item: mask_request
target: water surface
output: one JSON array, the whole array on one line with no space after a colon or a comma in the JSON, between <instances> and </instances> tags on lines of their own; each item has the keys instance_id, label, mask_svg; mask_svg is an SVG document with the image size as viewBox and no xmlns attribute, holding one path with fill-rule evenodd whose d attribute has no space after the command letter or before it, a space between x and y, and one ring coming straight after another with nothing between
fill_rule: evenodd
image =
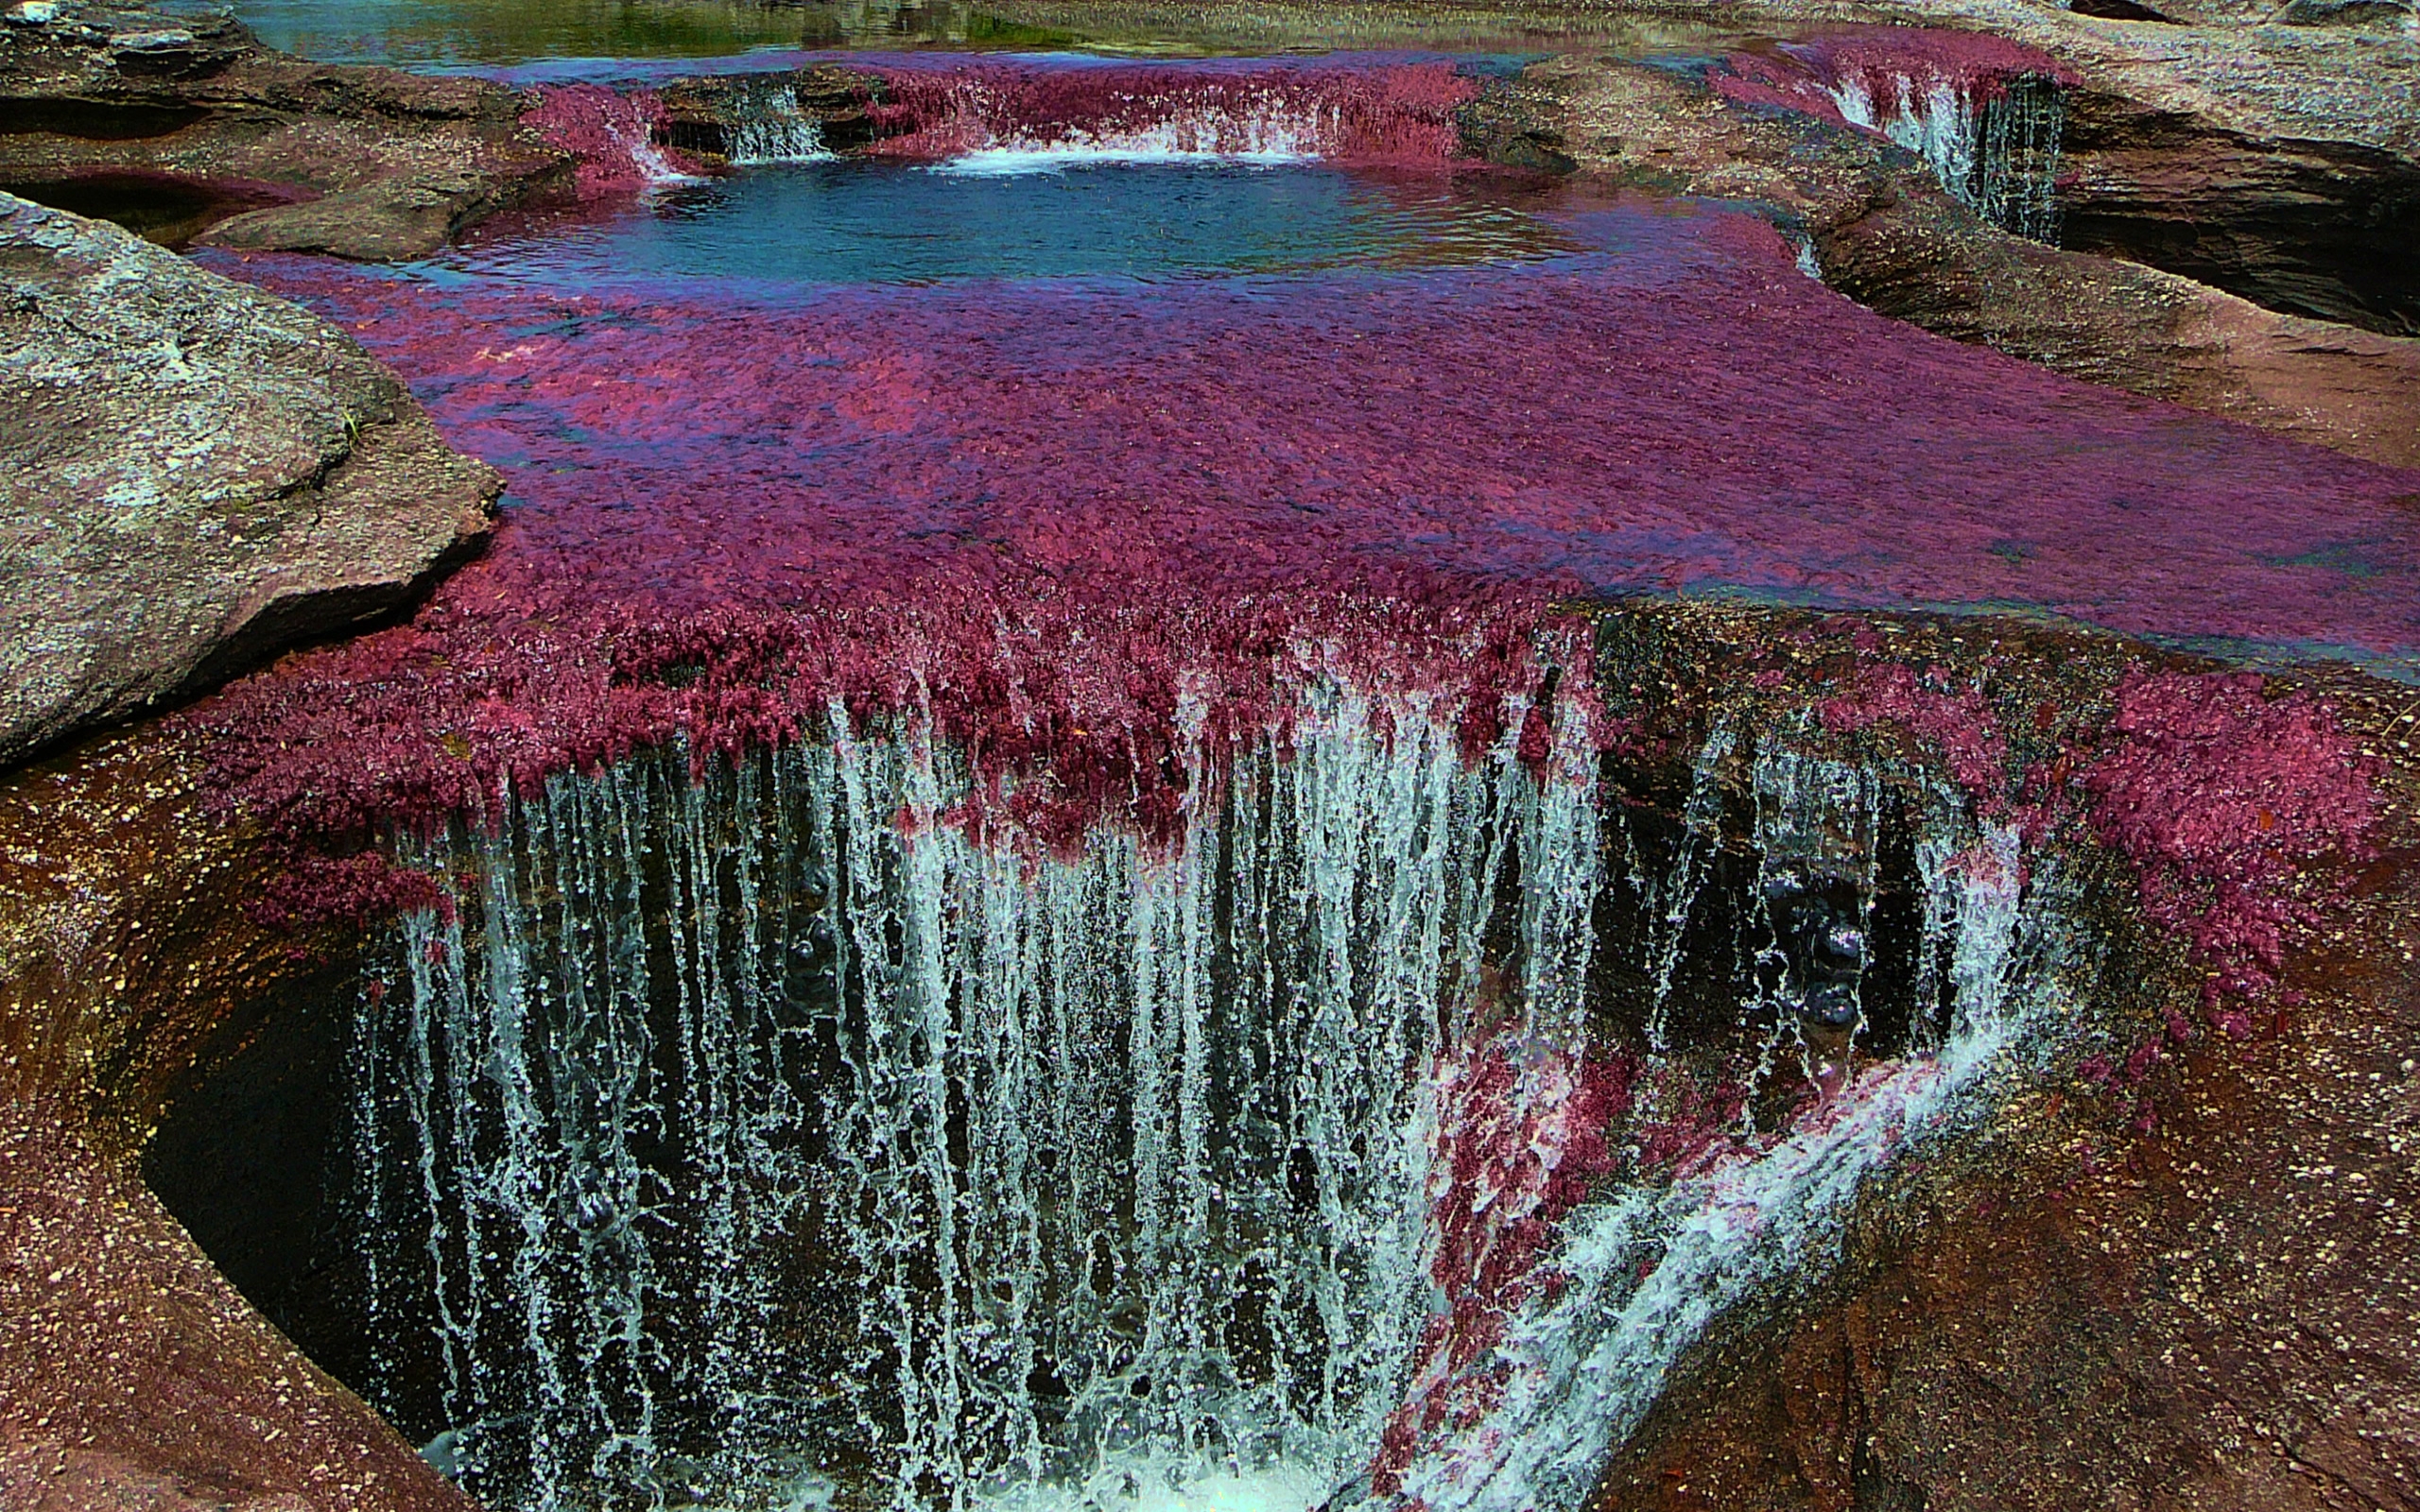
<instances>
[{"instance_id":1,"label":"water surface","mask_svg":"<svg viewBox=\"0 0 2420 1512\"><path fill-rule=\"evenodd\" d=\"M1446 266L1542 258L1579 247L1566 232L1530 211L1545 201L1536 187L1499 180L1357 173L1318 164L1131 160L1001 152L942 167L842 161L769 165L654 191L597 209L494 222L430 262L433 273L563 287L631 287L704 280L737 285L890 283L1101 276L1144 279L1322 268Z\"/></svg>"}]
</instances>

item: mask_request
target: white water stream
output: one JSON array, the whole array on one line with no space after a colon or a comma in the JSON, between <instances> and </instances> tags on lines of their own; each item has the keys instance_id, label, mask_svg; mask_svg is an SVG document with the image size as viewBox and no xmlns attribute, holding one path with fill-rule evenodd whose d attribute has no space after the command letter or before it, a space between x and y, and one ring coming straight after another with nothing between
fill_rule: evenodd
<instances>
[{"instance_id":1,"label":"white water stream","mask_svg":"<svg viewBox=\"0 0 2420 1512\"><path fill-rule=\"evenodd\" d=\"M1979 102L1958 82L1938 77L1870 78L1853 74L1826 90L1848 123L1876 131L1922 158L1949 193L2007 231L2055 246L2059 222L2056 194L2065 116L2064 94L2056 86L2029 78L2014 79L2002 96Z\"/></svg>"}]
</instances>

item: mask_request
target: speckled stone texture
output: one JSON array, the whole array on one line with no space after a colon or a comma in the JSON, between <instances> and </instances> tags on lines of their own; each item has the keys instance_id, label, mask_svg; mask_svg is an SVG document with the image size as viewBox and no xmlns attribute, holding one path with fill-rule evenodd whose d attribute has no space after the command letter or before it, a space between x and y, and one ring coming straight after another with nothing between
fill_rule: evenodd
<instances>
[{"instance_id":1,"label":"speckled stone texture","mask_svg":"<svg viewBox=\"0 0 2420 1512\"><path fill-rule=\"evenodd\" d=\"M21 757L95 723L126 717L161 699L210 685L294 642L355 627L406 602L433 574L463 557L485 534L496 474L449 450L395 376L342 334L304 312L195 267L117 229L0 196L0 762Z\"/></svg>"},{"instance_id":2,"label":"speckled stone texture","mask_svg":"<svg viewBox=\"0 0 2420 1512\"><path fill-rule=\"evenodd\" d=\"M334 1512L352 1508L457 1512L472 1503L434 1473L357 1399L311 1365L245 1302L130 1171L95 1154L64 1121L37 1107L12 1104L0 1112L0 1503L14 1512L149 1511Z\"/></svg>"}]
</instances>

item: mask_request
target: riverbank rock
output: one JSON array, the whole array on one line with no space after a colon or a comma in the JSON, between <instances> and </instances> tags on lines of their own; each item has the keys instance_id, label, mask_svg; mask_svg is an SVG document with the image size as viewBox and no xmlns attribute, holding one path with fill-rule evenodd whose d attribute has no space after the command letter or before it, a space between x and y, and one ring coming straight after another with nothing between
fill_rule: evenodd
<instances>
[{"instance_id":1,"label":"riverbank rock","mask_svg":"<svg viewBox=\"0 0 2420 1512\"><path fill-rule=\"evenodd\" d=\"M245 1301L140 1178L136 1154L179 1086L253 1032L257 1007L324 984L328 969L302 955L293 936L260 925L245 908L267 880L266 864L243 829L213 814L198 756L164 721L95 736L0 781L0 1504L14 1512L469 1512L471 1504L355 1396L313 1365Z\"/></svg>"},{"instance_id":2,"label":"riverbank rock","mask_svg":"<svg viewBox=\"0 0 2420 1512\"><path fill-rule=\"evenodd\" d=\"M570 180L570 160L519 123L524 98L484 79L421 77L384 68L327 66L272 51L226 14L187 16L73 0L9 8L0 27L0 186L66 209L120 219L175 245L197 237L237 248L326 252L369 260L423 256L479 216Z\"/></svg>"},{"instance_id":3,"label":"riverbank rock","mask_svg":"<svg viewBox=\"0 0 2420 1512\"><path fill-rule=\"evenodd\" d=\"M449 450L396 376L332 326L294 306L199 268L119 229L0 195L0 763L14 761L86 728L212 685L296 642L354 628L399 607L482 540L500 483L493 471Z\"/></svg>"}]
</instances>

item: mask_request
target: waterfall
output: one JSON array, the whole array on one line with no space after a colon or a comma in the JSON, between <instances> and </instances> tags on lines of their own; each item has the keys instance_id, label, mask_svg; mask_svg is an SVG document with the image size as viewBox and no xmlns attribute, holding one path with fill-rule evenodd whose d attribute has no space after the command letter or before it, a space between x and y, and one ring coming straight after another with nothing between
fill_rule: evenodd
<instances>
[{"instance_id":1,"label":"waterfall","mask_svg":"<svg viewBox=\"0 0 2420 1512\"><path fill-rule=\"evenodd\" d=\"M1773 53L1733 53L1708 72L1708 83L1719 95L1746 104L1807 113L1879 135L1921 158L1949 194L2009 232L2055 246L2059 227L2056 184L2060 165L2066 90L2080 79L2048 54L1979 34L1886 26L1852 29L1836 36L1779 44Z\"/></svg>"},{"instance_id":2,"label":"waterfall","mask_svg":"<svg viewBox=\"0 0 2420 1512\"><path fill-rule=\"evenodd\" d=\"M1966 200L1989 219L2018 235L2054 246L2058 243L2060 214L2056 190L2062 149L2066 94L2056 82L2031 75L2012 80L2004 94L1987 101L1982 111L1976 169Z\"/></svg>"},{"instance_id":3,"label":"waterfall","mask_svg":"<svg viewBox=\"0 0 2420 1512\"><path fill-rule=\"evenodd\" d=\"M1513 1512L1583 1506L1614 1450L1648 1412L1675 1366L1715 1321L1752 1299L1771 1306L1839 1256L1849 1214L1865 1187L1913 1149L1987 1116L1997 1097L2048 1052L2071 1005L2093 994L2095 956L2070 919L2076 899L2057 865L2026 857L2014 829L1976 821L1945 782L1805 754L1782 733L1755 742L1719 725L1697 762L1677 863L1664 876L1630 879L1643 902L1642 951L1648 1023L1660 1036L1678 936L1700 909L1708 850L1723 842L1713 774L1740 765L1755 850L1754 884L1734 949L1767 967L1738 983L1737 1016L1749 1064L1735 1102L1720 1104L1667 1173L1645 1161L1559 1214L1562 1238L1521 1303L1486 1319L1471 1348L1449 1348L1464 1320L1439 1333L1374 1471L1330 1503ZM1902 1045L1779 1123L1759 1124L1755 1082L1808 1050L1808 1025L1828 1022L1825 988L1844 988L1858 1014L1865 952L1877 921L1880 841L1891 784L1902 788L1916 902L1910 983L1920 1021ZM1653 1057L1634 1081L1629 1119L1634 1129L1687 1116L1685 1056ZM1792 920L1817 897L1833 953L1804 951ZM1642 848L1616 818L1608 843L1636 860Z\"/></svg>"},{"instance_id":4,"label":"waterfall","mask_svg":"<svg viewBox=\"0 0 2420 1512\"><path fill-rule=\"evenodd\" d=\"M691 780L676 760L560 777L426 856L455 880L455 908L405 922L361 1095L360 1200L380 1228L420 1236L378 1261L377 1335L421 1341L382 1389L394 1411L414 1369L436 1383L437 1454L498 1504L544 1508L668 1487L761 1488L841 1455L890 1467L882 1500L1002 1498L1043 1484L1093 1487L1276 1471L1334 1484L1373 1443L1425 1313L1423 1170L1433 1112L1421 1073L1478 1010L1510 1016L1519 1041L1569 1053L1581 1036L1598 825L1590 783L1536 781L1512 742L1471 765L1446 720L1344 696L1211 779L1223 795L1168 856L1105 828L1073 860L980 844L940 817L964 792L946 754L917 741L838 737Z\"/></svg>"},{"instance_id":5,"label":"waterfall","mask_svg":"<svg viewBox=\"0 0 2420 1512\"><path fill-rule=\"evenodd\" d=\"M2020 76L1985 91L1967 79L1854 72L1826 86L1826 92L1846 123L1876 132L1921 157L1950 194L2008 232L2055 245L2058 224L2055 186L2060 161L2065 94L2054 80L2032 75Z\"/></svg>"},{"instance_id":6,"label":"waterfall","mask_svg":"<svg viewBox=\"0 0 2420 1512\"><path fill-rule=\"evenodd\" d=\"M793 84L786 78L743 81L725 104L730 119L726 155L732 163L745 165L827 161L835 156L823 144L821 124L800 108Z\"/></svg>"},{"instance_id":7,"label":"waterfall","mask_svg":"<svg viewBox=\"0 0 2420 1512\"><path fill-rule=\"evenodd\" d=\"M2065 884L1939 780L1807 753L1813 729L1711 730L1668 837L1599 800L1594 753L1563 730L1542 762L1527 716L1474 761L1444 705L1336 689L1220 766L1189 773L1201 802L1166 852L1102 824L1074 855L1026 851L953 820L970 779L922 733L861 734L835 709L827 739L696 772L674 754L557 777L419 856L448 879L453 906L406 919L360 1015L355 1203L372 1256L372 1401L432 1433L428 1454L495 1505L519 1509L682 1501L752 1505L1133 1507L1246 1490L1267 1503L1566 1510L1714 1318L1824 1269L1859 1192L1906 1150L1979 1115L2080 986L2062 935ZM1906 893L1913 1026L1884 1034L1873 952L1892 887ZM1862 1045L1837 1085L1818 1074L1819 1044Z\"/></svg>"},{"instance_id":8,"label":"waterfall","mask_svg":"<svg viewBox=\"0 0 2420 1512\"><path fill-rule=\"evenodd\" d=\"M582 196L621 193L693 180L697 176L654 139L666 115L664 103L655 91L641 89L624 93L596 84L550 86L537 91L539 103L521 118L548 144L570 154L576 164L576 180Z\"/></svg>"},{"instance_id":9,"label":"waterfall","mask_svg":"<svg viewBox=\"0 0 2420 1512\"><path fill-rule=\"evenodd\" d=\"M1433 165L1449 161L1460 146L1455 112L1477 94L1477 85L1441 61L1333 69L1273 60L1193 65L1080 65L994 60L938 68L881 69L886 97L869 112L881 130L873 153L978 173L1031 171L1084 163L1218 161L1271 163L1313 159Z\"/></svg>"}]
</instances>

